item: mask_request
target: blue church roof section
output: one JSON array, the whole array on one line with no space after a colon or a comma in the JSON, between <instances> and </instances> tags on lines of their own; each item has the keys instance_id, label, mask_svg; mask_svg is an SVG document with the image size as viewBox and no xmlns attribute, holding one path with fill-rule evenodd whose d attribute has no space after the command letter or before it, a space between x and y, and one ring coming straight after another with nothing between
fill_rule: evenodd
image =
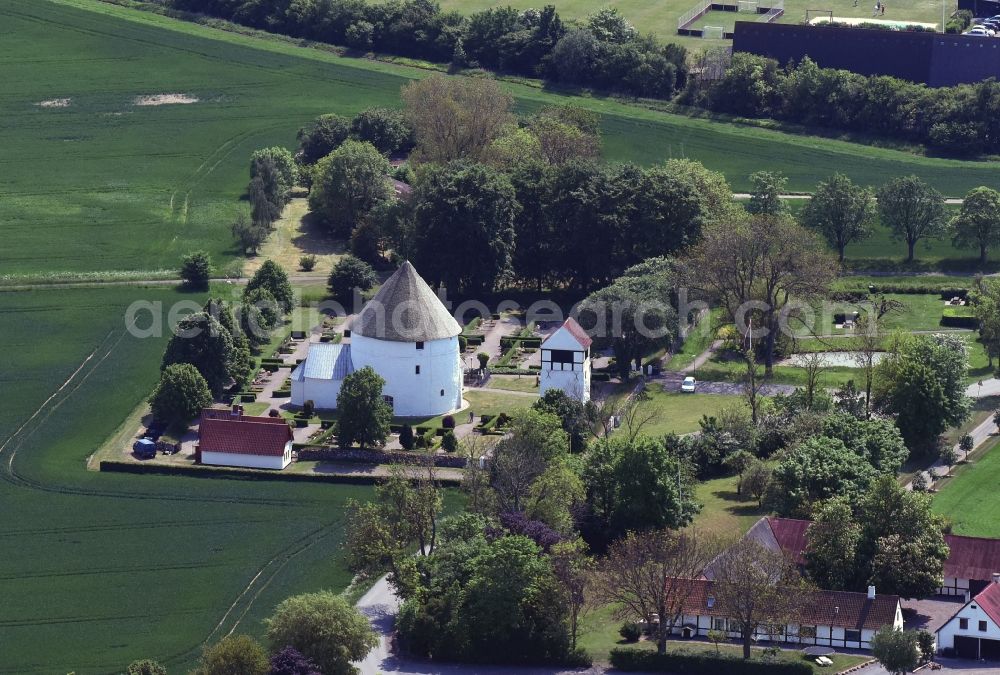
<instances>
[{"instance_id":1,"label":"blue church roof section","mask_svg":"<svg viewBox=\"0 0 1000 675\"><path fill-rule=\"evenodd\" d=\"M302 377L310 379L333 380L341 380L354 370L350 352L350 344L317 343L311 345L306 359L303 365Z\"/></svg>"}]
</instances>

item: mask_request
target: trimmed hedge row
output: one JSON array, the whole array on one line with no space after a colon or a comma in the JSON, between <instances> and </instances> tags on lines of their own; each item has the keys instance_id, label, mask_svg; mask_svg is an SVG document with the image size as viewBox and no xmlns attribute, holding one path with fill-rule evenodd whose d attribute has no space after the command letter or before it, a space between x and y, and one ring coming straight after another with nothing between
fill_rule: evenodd
<instances>
[{"instance_id":1,"label":"trimmed hedge row","mask_svg":"<svg viewBox=\"0 0 1000 675\"><path fill-rule=\"evenodd\" d=\"M500 340L500 347L505 350L509 349L514 346L519 346L522 348L532 348L536 349L540 348L542 341L540 337L530 337L504 336Z\"/></svg>"},{"instance_id":2,"label":"trimmed hedge row","mask_svg":"<svg viewBox=\"0 0 1000 675\"><path fill-rule=\"evenodd\" d=\"M709 653L690 653L676 652L664 654L634 649L613 649L610 653L610 662L616 669L624 671L638 671L671 673L675 675L716 675L720 673L727 675L812 675L813 668L805 662L768 661L717 656Z\"/></svg>"},{"instance_id":3,"label":"trimmed hedge row","mask_svg":"<svg viewBox=\"0 0 1000 675\"><path fill-rule=\"evenodd\" d=\"M942 317L940 323L942 326L959 328L967 328L974 329L978 328L978 321L972 313L971 308L959 306L957 307L945 307L942 312Z\"/></svg>"},{"instance_id":4,"label":"trimmed hedge row","mask_svg":"<svg viewBox=\"0 0 1000 675\"><path fill-rule=\"evenodd\" d=\"M299 461L332 461L349 463L384 464L399 464L423 466L430 464L440 468L464 468L467 464L467 458L456 455L431 455L399 450L380 450L353 448L344 449L312 444L293 443L293 448L297 451Z\"/></svg>"}]
</instances>

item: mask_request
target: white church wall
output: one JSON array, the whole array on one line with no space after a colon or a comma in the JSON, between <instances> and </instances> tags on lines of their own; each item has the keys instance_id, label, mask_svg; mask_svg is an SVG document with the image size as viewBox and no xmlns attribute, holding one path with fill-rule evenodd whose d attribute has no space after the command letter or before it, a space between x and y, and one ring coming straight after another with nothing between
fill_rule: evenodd
<instances>
[{"instance_id":1,"label":"white church wall","mask_svg":"<svg viewBox=\"0 0 1000 675\"><path fill-rule=\"evenodd\" d=\"M384 394L392 397L394 416L430 416L443 414L460 408L462 401L462 375L457 336L423 343L423 349L417 349L415 343L372 339L355 333L351 338L351 354L355 371L369 365L386 380Z\"/></svg>"}]
</instances>

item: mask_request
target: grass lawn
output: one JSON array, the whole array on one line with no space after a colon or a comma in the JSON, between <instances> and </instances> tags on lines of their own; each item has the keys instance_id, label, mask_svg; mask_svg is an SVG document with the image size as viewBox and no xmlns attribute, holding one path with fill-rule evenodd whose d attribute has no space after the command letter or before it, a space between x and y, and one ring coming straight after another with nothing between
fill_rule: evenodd
<instances>
[{"instance_id":1,"label":"grass lawn","mask_svg":"<svg viewBox=\"0 0 1000 675\"><path fill-rule=\"evenodd\" d=\"M536 375L515 375L511 376L499 375L492 375L485 388L493 390L502 390L524 392L539 394L539 388L536 384Z\"/></svg>"},{"instance_id":2,"label":"grass lawn","mask_svg":"<svg viewBox=\"0 0 1000 675\"><path fill-rule=\"evenodd\" d=\"M295 198L287 204L280 219L275 223L273 232L261 248L258 255L248 260L244 267L245 276L250 276L268 259L273 260L298 278L311 277L324 287L334 264L344 255L346 249L344 240L334 239L323 227L308 216L308 204L306 198ZM305 255L315 255L317 259L314 269L308 272L300 268L300 258Z\"/></svg>"},{"instance_id":3,"label":"grass lawn","mask_svg":"<svg viewBox=\"0 0 1000 675\"><path fill-rule=\"evenodd\" d=\"M1000 442L1000 437L994 437L972 456L970 463L959 465L953 478L945 480L933 499L933 510L951 520L956 534L985 537L1000 537L1000 500L996 499L997 487L1000 483L1000 450L996 449Z\"/></svg>"},{"instance_id":4,"label":"grass lawn","mask_svg":"<svg viewBox=\"0 0 1000 675\"><path fill-rule=\"evenodd\" d=\"M688 393L673 391L665 391L662 385L654 384L647 387L648 401L639 402L638 415L640 419L651 411L656 414L651 422L642 427L641 434L658 437L671 432L681 434L699 431L699 422L703 415L713 415L726 406L742 404L742 397L725 395Z\"/></svg>"},{"instance_id":5,"label":"grass lawn","mask_svg":"<svg viewBox=\"0 0 1000 675\"><path fill-rule=\"evenodd\" d=\"M694 521L696 525L706 531L722 534L741 534L747 531L759 518L768 514L766 509L758 506L757 501L750 495L738 496L736 490L736 476L728 476L697 483L695 495L697 500L703 508Z\"/></svg>"},{"instance_id":6,"label":"grass lawn","mask_svg":"<svg viewBox=\"0 0 1000 675\"><path fill-rule=\"evenodd\" d=\"M618 631L623 622L615 617L613 606L603 606L591 610L581 620L578 642L592 657L597 663L608 663L610 651L617 648L656 650L655 641L642 640L637 643L626 643L620 636ZM836 673L869 660L871 657L843 654L832 655L833 666L822 668L810 660L805 660L800 650L782 650L777 658L783 661L797 661L802 660L811 665L816 673ZM666 651L709 652L715 653L717 647L709 642L674 639L668 642ZM737 656L742 655L742 647L734 643L719 645L719 652L726 655ZM763 650L753 649L756 656Z\"/></svg>"},{"instance_id":7,"label":"grass lawn","mask_svg":"<svg viewBox=\"0 0 1000 675\"><path fill-rule=\"evenodd\" d=\"M6 89L0 109L8 123L0 131L0 143L9 166L0 201L0 218L5 224L5 245L0 254L0 268L5 276L43 278L65 274L150 273L176 269L180 255L200 247L210 253L220 271L237 257L227 226L239 208L248 178L248 157L255 148L275 144L293 147L297 128L322 112L350 114L372 105L399 106L399 88L410 78L424 76L427 71L335 55L269 40L256 39L92 0L42 0L32 3L0 0L0 12L8 37L0 46ZM601 113L606 158L652 164L670 157L689 157L725 173L736 189L747 188L747 175L763 166L789 175L789 190L811 190L819 180L838 170L865 184L880 184L893 175L919 174L947 194L961 194L974 186L994 183L997 173L993 164L922 157L904 152L654 111L598 97L568 97L531 86L508 84L521 112L568 99ZM138 106L134 99L153 94L182 94L198 103ZM66 107L37 104L69 98ZM61 245L48 245L55 232Z\"/></svg>"},{"instance_id":8,"label":"grass lawn","mask_svg":"<svg viewBox=\"0 0 1000 675\"><path fill-rule=\"evenodd\" d=\"M742 382L745 371L745 366L743 362L727 358L725 354L716 354L706 363L698 368L694 374L698 380L726 382ZM843 367L829 367L819 375L819 386L829 388L838 388L853 378L857 382L862 374L857 368ZM775 365L773 369L773 376L765 382L777 384L786 384L796 386L805 386L805 372L803 368L790 365L785 366Z\"/></svg>"},{"instance_id":9,"label":"grass lawn","mask_svg":"<svg viewBox=\"0 0 1000 675\"><path fill-rule=\"evenodd\" d=\"M498 389L467 389L462 397L469 403L469 407L453 415L457 424L462 424L468 422L468 415L471 410L477 418L482 415L488 415L495 416L501 413L510 414L516 410L528 408L537 400L537 396L531 396ZM427 418L395 418L396 423L408 423L415 426L441 427L444 415Z\"/></svg>"},{"instance_id":10,"label":"grass lawn","mask_svg":"<svg viewBox=\"0 0 1000 675\"><path fill-rule=\"evenodd\" d=\"M4 518L0 530L5 552L0 558L0 622L4 627L3 667L13 672L119 672L133 659L148 657L164 662L172 672L187 672L205 644L233 631L262 635L261 621L287 594L323 588L344 589L352 576L340 564L344 504L349 498L366 499L372 493L368 487L167 476L112 474L85 470L85 460L134 410L155 384L165 338L137 339L125 332L124 311L135 299L163 303L164 311L177 300L204 300L165 288L117 287L0 293L0 323L4 348L0 354L0 375L11 395L0 409L0 442L4 457L0 495Z\"/></svg>"}]
</instances>

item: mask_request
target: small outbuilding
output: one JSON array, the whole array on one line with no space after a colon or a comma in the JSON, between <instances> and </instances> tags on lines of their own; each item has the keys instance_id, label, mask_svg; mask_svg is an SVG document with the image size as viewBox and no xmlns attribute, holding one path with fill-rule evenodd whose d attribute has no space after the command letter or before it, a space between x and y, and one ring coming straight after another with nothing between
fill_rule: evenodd
<instances>
[{"instance_id":1,"label":"small outbuilding","mask_svg":"<svg viewBox=\"0 0 1000 675\"><path fill-rule=\"evenodd\" d=\"M133 445L133 452L136 457L142 459L150 459L155 458L157 450L156 442L148 438L143 438L136 441Z\"/></svg>"},{"instance_id":2,"label":"small outbuilding","mask_svg":"<svg viewBox=\"0 0 1000 675\"><path fill-rule=\"evenodd\" d=\"M244 416L242 407L235 405L232 411L211 409L204 410L200 424L198 453L202 464L207 465L280 470L290 465L293 439L292 429L283 418Z\"/></svg>"},{"instance_id":3,"label":"small outbuilding","mask_svg":"<svg viewBox=\"0 0 1000 675\"><path fill-rule=\"evenodd\" d=\"M1000 661L1000 573L995 573L990 583L976 595L968 600L963 607L936 632L938 650L952 650L961 658L992 661Z\"/></svg>"},{"instance_id":4,"label":"small outbuilding","mask_svg":"<svg viewBox=\"0 0 1000 675\"><path fill-rule=\"evenodd\" d=\"M563 391L570 397L585 403L590 400L591 374L591 359L590 350L593 340L572 316L564 322L562 326L544 340L541 345L541 368L539 378L539 393L542 397L550 389L557 389Z\"/></svg>"}]
</instances>

